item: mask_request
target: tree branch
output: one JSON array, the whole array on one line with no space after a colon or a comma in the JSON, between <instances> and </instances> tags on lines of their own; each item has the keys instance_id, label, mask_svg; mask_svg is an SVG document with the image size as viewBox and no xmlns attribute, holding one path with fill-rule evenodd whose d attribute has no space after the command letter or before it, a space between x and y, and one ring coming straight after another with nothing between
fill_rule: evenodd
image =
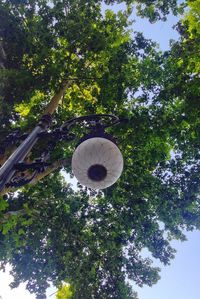
<instances>
[{"instance_id":1,"label":"tree branch","mask_svg":"<svg viewBox=\"0 0 200 299\"><path fill-rule=\"evenodd\" d=\"M48 114L52 115L55 111L58 106L60 101L64 95L67 89L71 85L73 81L71 80L66 83L64 84L63 85L60 89L52 98L50 102L44 112L44 115Z\"/></svg>"},{"instance_id":2,"label":"tree branch","mask_svg":"<svg viewBox=\"0 0 200 299\"><path fill-rule=\"evenodd\" d=\"M33 178L31 182L29 182L30 185L34 185L39 181L44 178L51 173L56 170L63 167L70 165L71 161L71 159L61 159L59 160L54 162L49 166L47 167L45 171L40 173L34 178ZM4 188L0 193L0 196L2 196L11 191L12 191L16 190L8 186L8 188ZM18 187L17 189L19 189Z\"/></svg>"},{"instance_id":3,"label":"tree branch","mask_svg":"<svg viewBox=\"0 0 200 299\"><path fill-rule=\"evenodd\" d=\"M34 178L33 179L30 183L31 185L35 185L38 181L42 179L54 171L60 168L70 165L71 161L71 159L63 160L65 159L61 159L57 161L56 161L51 165L48 167L47 167L45 171L40 173Z\"/></svg>"},{"instance_id":4,"label":"tree branch","mask_svg":"<svg viewBox=\"0 0 200 299\"><path fill-rule=\"evenodd\" d=\"M15 216L20 216L26 214L26 213L25 209L20 209L22 210L14 211L9 211L4 214L0 220L0 224L2 224L8 221L10 217Z\"/></svg>"}]
</instances>

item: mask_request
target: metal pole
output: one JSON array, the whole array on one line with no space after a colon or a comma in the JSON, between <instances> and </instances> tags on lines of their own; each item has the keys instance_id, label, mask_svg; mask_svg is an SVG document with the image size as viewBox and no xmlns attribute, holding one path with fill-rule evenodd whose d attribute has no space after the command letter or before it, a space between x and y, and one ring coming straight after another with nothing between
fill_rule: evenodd
<instances>
[{"instance_id":1,"label":"metal pole","mask_svg":"<svg viewBox=\"0 0 200 299\"><path fill-rule=\"evenodd\" d=\"M3 165L0 169L0 192L5 188L6 182L7 184L16 171L15 166L17 163L22 162L27 155L30 151L38 139L38 134L45 130L48 126L51 120L51 117L47 115L42 118L38 126L35 127L35 128L30 134L20 145L16 150L8 159Z\"/></svg>"}]
</instances>

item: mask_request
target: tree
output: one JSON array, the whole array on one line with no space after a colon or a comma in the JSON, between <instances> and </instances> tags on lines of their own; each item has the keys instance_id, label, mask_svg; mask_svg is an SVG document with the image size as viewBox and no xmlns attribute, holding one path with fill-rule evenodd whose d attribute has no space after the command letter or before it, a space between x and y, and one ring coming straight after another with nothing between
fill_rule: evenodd
<instances>
[{"instance_id":1,"label":"tree","mask_svg":"<svg viewBox=\"0 0 200 299\"><path fill-rule=\"evenodd\" d=\"M184 240L183 228L190 230L199 227L199 137L199 116L197 108L198 81L192 67L193 59L190 43L196 44L198 34L197 30L190 35L191 23L188 28L188 15L179 27L181 34L181 40L173 45L170 51L163 53L157 50L154 43L135 32L132 38L129 29L130 6L136 4L139 13L153 21L166 15L170 9L177 12L176 1L161 2L152 0L152 6L146 2L127 1L127 10L116 14L109 9L103 16L101 12L101 1L69 1L53 1L50 6L48 1L2 1L0 8L2 19L1 32L1 108L2 145L6 145L5 136L13 129L20 128L22 133L31 129L44 111L54 113L56 125L60 125L65 119L79 115L95 113L113 113L129 119L128 123L112 129L112 133L118 138L125 162L123 175L117 183L104 191L95 192L80 186L76 192L65 182L59 170L63 165L63 170L70 172L69 162L74 147L63 143L57 146L50 160L53 164L60 157L60 163L53 168L53 172L43 178L38 178L37 184L24 187L16 193L10 192L0 200L0 211L2 216L0 224L1 234L0 262L2 267L8 262L12 265L14 281L11 287L16 287L22 282L26 282L29 291L36 294L39 299L45 298L45 291L50 281L58 287L64 280L71 285L73 292L72 298L105 298L126 299L137 298L128 281L135 281L139 286L155 284L159 278L159 269L152 266L151 258L143 258L141 254L142 248L147 248L151 255L165 264L169 264L175 253L169 242L174 238ZM2 162L16 145L2 147ZM30 160L40 154L34 148ZM199 65L195 55L195 65ZM115 3L107 0L106 4ZM135 97L139 89L140 95Z\"/></svg>"}]
</instances>

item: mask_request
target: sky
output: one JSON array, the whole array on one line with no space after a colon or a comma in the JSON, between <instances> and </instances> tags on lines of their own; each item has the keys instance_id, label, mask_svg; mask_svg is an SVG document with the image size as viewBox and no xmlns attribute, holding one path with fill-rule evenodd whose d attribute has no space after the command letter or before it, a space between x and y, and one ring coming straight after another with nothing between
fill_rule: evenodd
<instances>
[{"instance_id":1,"label":"sky","mask_svg":"<svg viewBox=\"0 0 200 299\"><path fill-rule=\"evenodd\" d=\"M188 239L186 242L174 241L172 243L177 252L174 260L172 260L171 265L166 267L159 265L161 268L161 278L157 284L152 287L146 287L140 288L134 285L134 290L138 291L139 299L199 299L200 297L200 232L196 231L192 232L185 232ZM171 28L179 20L173 16L169 16L167 22L158 22L154 24L150 24L147 20L136 18L137 22L133 24L133 30L143 32L144 36L157 42L161 50L165 50L169 49L169 43L170 39L178 39L178 34ZM12 277L9 274L9 265L5 273L0 272L0 299L35 299L35 296L31 294L25 289L25 285L21 284L17 289L11 290L8 284L12 281ZM47 292L47 299L55 299L55 294L51 295L55 292L55 288L49 288ZM117 5L111 7L116 11L123 6Z\"/></svg>"},{"instance_id":2,"label":"sky","mask_svg":"<svg viewBox=\"0 0 200 299\"><path fill-rule=\"evenodd\" d=\"M171 265L163 267L162 265L160 274L161 278L157 284L152 287L148 287L146 286L142 288L136 287L134 285L134 289L138 292L139 298L140 299L199 299L200 297L200 231L195 231L193 232L187 232L186 234L188 241L184 242L176 241L172 242L175 249L176 247L177 252L174 260L171 261Z\"/></svg>"}]
</instances>

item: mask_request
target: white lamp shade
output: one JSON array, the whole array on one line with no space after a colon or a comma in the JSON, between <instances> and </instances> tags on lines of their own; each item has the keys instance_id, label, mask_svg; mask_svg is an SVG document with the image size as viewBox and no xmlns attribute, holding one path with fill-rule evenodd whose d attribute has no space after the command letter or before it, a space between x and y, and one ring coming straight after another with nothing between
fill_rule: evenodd
<instances>
[{"instance_id":1,"label":"white lamp shade","mask_svg":"<svg viewBox=\"0 0 200 299\"><path fill-rule=\"evenodd\" d=\"M72 169L75 176L80 183L85 186L94 189L103 189L108 187L115 183L120 176L122 172L123 168L123 158L121 153L118 147L111 141L105 138L98 137L94 137L86 140L81 143L76 149L73 155L72 160Z\"/></svg>"}]
</instances>

